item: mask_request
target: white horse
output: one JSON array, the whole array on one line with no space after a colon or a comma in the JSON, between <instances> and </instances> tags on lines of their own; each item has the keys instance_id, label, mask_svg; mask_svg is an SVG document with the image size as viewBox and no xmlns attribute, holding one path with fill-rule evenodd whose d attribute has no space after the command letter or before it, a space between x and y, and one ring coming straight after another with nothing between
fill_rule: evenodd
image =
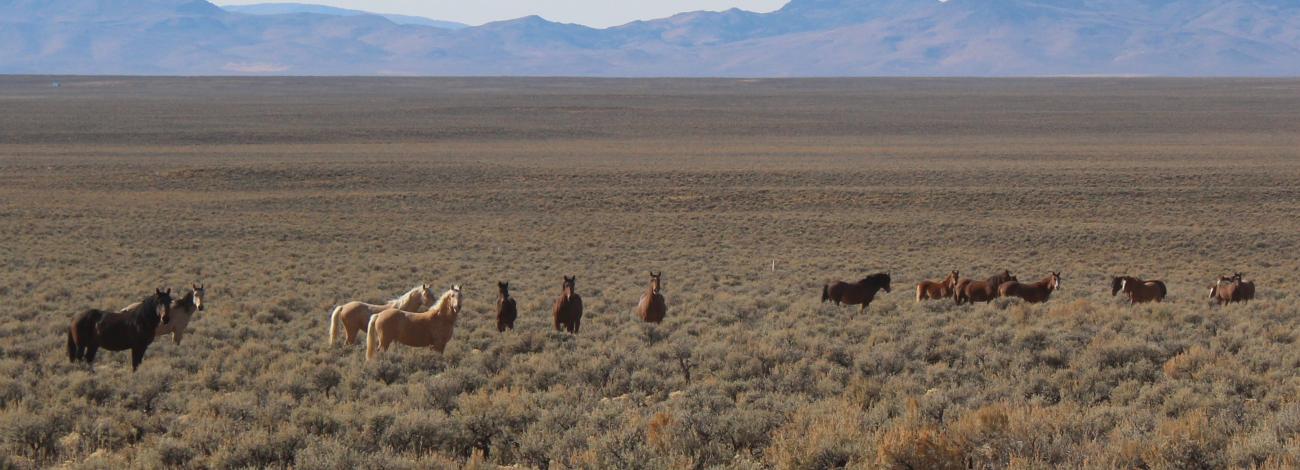
<instances>
[{"instance_id":1,"label":"white horse","mask_svg":"<svg viewBox=\"0 0 1300 470\"><path fill-rule=\"evenodd\" d=\"M441 354L451 338L461 305L461 287L455 284L451 289L443 293L436 304L426 311L417 313L393 308L387 309L371 317L367 329L366 354L367 361L373 359L379 352L386 351L393 342L415 347L430 347Z\"/></svg>"},{"instance_id":2,"label":"white horse","mask_svg":"<svg viewBox=\"0 0 1300 470\"><path fill-rule=\"evenodd\" d=\"M370 304L358 301L349 302L335 307L330 315L329 344L333 345L341 329L345 337L345 344L351 345L356 343L358 333L365 330L370 316L389 308L396 308L404 310L417 310L426 308L435 302L437 297L428 284L423 284L413 288L404 294L381 305Z\"/></svg>"}]
</instances>

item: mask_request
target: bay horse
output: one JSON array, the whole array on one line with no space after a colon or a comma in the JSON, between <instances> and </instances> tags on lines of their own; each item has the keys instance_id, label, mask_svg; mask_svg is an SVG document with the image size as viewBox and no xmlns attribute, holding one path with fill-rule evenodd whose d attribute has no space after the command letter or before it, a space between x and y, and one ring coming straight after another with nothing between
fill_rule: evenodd
<instances>
[{"instance_id":1,"label":"bay horse","mask_svg":"<svg viewBox=\"0 0 1300 470\"><path fill-rule=\"evenodd\" d=\"M358 301L353 301L335 307L330 314L329 345L333 345L337 337L341 332L345 337L345 344L350 345L356 344L358 334L366 329L370 316L390 308L406 311L417 311L427 308L438 298L429 284L420 284L400 296L381 305L370 304Z\"/></svg>"},{"instance_id":2,"label":"bay horse","mask_svg":"<svg viewBox=\"0 0 1300 470\"><path fill-rule=\"evenodd\" d=\"M155 337L161 337L171 333L174 344L179 345L187 329L188 324L195 312L204 310L205 287L201 284L192 283L190 292L180 298L172 300L168 315L169 321L158 326ZM139 303L135 303L121 310L123 312L136 307Z\"/></svg>"},{"instance_id":3,"label":"bay horse","mask_svg":"<svg viewBox=\"0 0 1300 470\"><path fill-rule=\"evenodd\" d=\"M1159 280L1145 281L1141 279L1129 276L1111 277L1112 297L1121 292L1126 293L1132 304L1154 302L1163 302L1167 294L1167 289L1165 283Z\"/></svg>"},{"instance_id":4,"label":"bay horse","mask_svg":"<svg viewBox=\"0 0 1300 470\"><path fill-rule=\"evenodd\" d=\"M503 332L507 329L514 330L514 323L517 317L517 312L516 301L510 296L509 289L509 282L502 282L498 281L499 297L497 303L497 326L498 332Z\"/></svg>"},{"instance_id":5,"label":"bay horse","mask_svg":"<svg viewBox=\"0 0 1300 470\"><path fill-rule=\"evenodd\" d=\"M1000 297L1017 297L1029 303L1040 303L1048 301L1052 293L1060 288L1060 272L1052 272L1040 282L1029 284L1023 284L1016 281L1009 281L1000 285L998 289Z\"/></svg>"},{"instance_id":6,"label":"bay horse","mask_svg":"<svg viewBox=\"0 0 1300 470\"><path fill-rule=\"evenodd\" d=\"M409 312L394 308L388 308L370 317L367 328L366 353L366 361L372 360L378 353L386 351L394 341L413 347L430 347L440 353L444 352L446 344L450 341L461 307L461 286L454 284L451 289L443 293L429 310L422 312Z\"/></svg>"},{"instance_id":7,"label":"bay horse","mask_svg":"<svg viewBox=\"0 0 1300 470\"><path fill-rule=\"evenodd\" d=\"M170 288L165 291L158 289L151 295L124 311L114 312L95 309L89 309L74 317L67 334L67 351L70 362L74 363L84 359L92 370L98 349L102 348L109 351L132 350L132 372L136 371L142 362L148 346L153 342L158 326L169 321L168 309L172 301Z\"/></svg>"},{"instance_id":8,"label":"bay horse","mask_svg":"<svg viewBox=\"0 0 1300 470\"><path fill-rule=\"evenodd\" d=\"M917 285L916 294L916 301L919 302L923 300L949 298L954 296L955 290L960 277L959 271L953 270L946 278L938 282L926 280Z\"/></svg>"},{"instance_id":9,"label":"bay horse","mask_svg":"<svg viewBox=\"0 0 1300 470\"><path fill-rule=\"evenodd\" d=\"M824 285L821 302L831 301L838 305L842 304L849 305L861 305L860 312L864 312L873 300L878 291L882 289L887 293L891 292L891 279L889 273L877 273L868 276L857 282L852 284L840 281L830 284Z\"/></svg>"},{"instance_id":10,"label":"bay horse","mask_svg":"<svg viewBox=\"0 0 1300 470\"><path fill-rule=\"evenodd\" d=\"M572 334L577 334L580 328L583 306L581 296L576 293L576 275L572 277L564 276L562 287L562 294L555 302L553 312L554 327L556 331L566 331Z\"/></svg>"},{"instance_id":11,"label":"bay horse","mask_svg":"<svg viewBox=\"0 0 1300 470\"><path fill-rule=\"evenodd\" d=\"M1244 275L1239 272L1235 272L1233 278L1238 285L1237 292L1240 301L1247 303L1254 298L1255 292L1255 283L1252 281L1248 281L1244 280Z\"/></svg>"},{"instance_id":12,"label":"bay horse","mask_svg":"<svg viewBox=\"0 0 1300 470\"><path fill-rule=\"evenodd\" d=\"M955 302L959 305L968 302L990 302L999 296L999 287L1004 283L1011 281L1018 281L1017 277L1012 275L1007 269L1002 272L990 277L983 281L977 281L969 279L963 279L958 282L954 297Z\"/></svg>"},{"instance_id":13,"label":"bay horse","mask_svg":"<svg viewBox=\"0 0 1300 470\"><path fill-rule=\"evenodd\" d=\"M642 321L650 323L661 323L664 319L666 315L666 303L664 297L661 293L661 280L662 272L656 274L653 271L649 273L650 277L650 283L646 292L641 296L636 309L636 313Z\"/></svg>"}]
</instances>

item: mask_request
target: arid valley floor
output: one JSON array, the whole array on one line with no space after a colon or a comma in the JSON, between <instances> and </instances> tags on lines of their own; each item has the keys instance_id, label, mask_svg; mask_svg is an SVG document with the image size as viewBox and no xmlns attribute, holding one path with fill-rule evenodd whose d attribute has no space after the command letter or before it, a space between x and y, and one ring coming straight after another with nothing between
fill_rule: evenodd
<instances>
[{"instance_id":1,"label":"arid valley floor","mask_svg":"<svg viewBox=\"0 0 1300 470\"><path fill-rule=\"evenodd\" d=\"M65 78L0 76L0 468L414 468L513 465L530 468L1295 468L1300 462L1300 84L1297 80L1097 79L743 80ZM367 364L361 348L326 345L328 311L345 300L385 301L420 283L463 284L466 304L445 354L402 346ZM180 345L159 337L134 375L126 353L102 353L95 371L68 361L63 347L70 318L85 308L120 309L162 285L180 289L195 281L207 283L207 304ZM915 283L956 271L980 279L1004 268L1032 282L1061 270L1063 287L1044 305L1005 300L971 306L915 301ZM818 302L824 283L885 271L894 285L863 313ZM549 313L564 275L575 275L587 308L579 336L553 332ZM1168 302L1137 307L1110 295L1107 278L1118 273L1167 280ZM651 270L662 271L669 315L663 325L643 325L631 313ZM1210 283L1237 270L1260 285L1255 302L1218 307L1206 298ZM497 333L493 313L498 280L509 280L521 314L516 330Z\"/></svg>"}]
</instances>

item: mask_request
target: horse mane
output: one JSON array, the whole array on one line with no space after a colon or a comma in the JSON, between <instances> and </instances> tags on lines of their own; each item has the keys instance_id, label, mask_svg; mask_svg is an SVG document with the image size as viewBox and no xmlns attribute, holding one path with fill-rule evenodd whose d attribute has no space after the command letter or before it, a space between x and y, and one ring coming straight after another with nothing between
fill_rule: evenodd
<instances>
[{"instance_id":1,"label":"horse mane","mask_svg":"<svg viewBox=\"0 0 1300 470\"><path fill-rule=\"evenodd\" d=\"M400 296L389 301L386 305L396 308L406 304L412 297L420 292L423 286L416 286Z\"/></svg>"},{"instance_id":2,"label":"horse mane","mask_svg":"<svg viewBox=\"0 0 1300 470\"><path fill-rule=\"evenodd\" d=\"M864 284L869 282L874 283L878 283L883 281L889 279L889 275L885 273L877 273L868 276L862 279L859 283Z\"/></svg>"},{"instance_id":3,"label":"horse mane","mask_svg":"<svg viewBox=\"0 0 1300 470\"><path fill-rule=\"evenodd\" d=\"M428 310L433 312L433 317L440 317L449 311L449 307L445 301L455 294L455 290L446 290L440 297L434 305Z\"/></svg>"},{"instance_id":4,"label":"horse mane","mask_svg":"<svg viewBox=\"0 0 1300 470\"><path fill-rule=\"evenodd\" d=\"M173 306L179 306L187 304L194 305L194 298L197 292L197 291L191 289L188 293L181 297L173 300Z\"/></svg>"},{"instance_id":5,"label":"horse mane","mask_svg":"<svg viewBox=\"0 0 1300 470\"><path fill-rule=\"evenodd\" d=\"M153 294L150 294L139 302L136 305L135 309L126 311L136 317L142 313L146 313L157 316L157 309L158 305L157 296Z\"/></svg>"}]
</instances>

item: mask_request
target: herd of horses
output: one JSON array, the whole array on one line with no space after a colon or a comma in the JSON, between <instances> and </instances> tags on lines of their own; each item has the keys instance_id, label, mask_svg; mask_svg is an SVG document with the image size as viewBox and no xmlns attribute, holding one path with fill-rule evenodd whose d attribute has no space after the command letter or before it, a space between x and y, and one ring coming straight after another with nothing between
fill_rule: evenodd
<instances>
[{"instance_id":1,"label":"herd of horses","mask_svg":"<svg viewBox=\"0 0 1300 470\"><path fill-rule=\"evenodd\" d=\"M989 303L998 298L1018 298L1028 303L1046 303L1055 291L1061 289L1061 273L1052 271L1039 282L1023 283L1007 270L982 280L962 278L959 271L953 270L941 281L924 280L916 286L916 301L952 299L959 305L978 302ZM860 305L860 311L865 311L880 290L891 293L891 279L889 273L876 273L855 283L837 282L825 285L822 291L822 302L832 301L837 305ZM1144 280L1130 276L1110 276L1111 296L1124 293L1132 304L1164 301L1168 292L1165 282L1160 280ZM1254 281L1245 281L1243 273L1237 272L1230 276L1220 276L1214 285L1210 286L1210 299L1221 305L1239 302L1247 303L1254 298L1255 286Z\"/></svg>"},{"instance_id":2,"label":"herd of horses","mask_svg":"<svg viewBox=\"0 0 1300 470\"><path fill-rule=\"evenodd\" d=\"M458 284L439 294L428 284L421 284L383 305L352 301L333 307L329 317L329 344L333 345L340 335L347 345L355 345L361 332L366 331L366 360L370 361L396 343L414 347L429 347L441 353L451 338L461 307L462 289ZM132 350L132 371L138 369L148 347L156 337L171 334L174 342L179 345L195 312L203 310L205 287L193 283L188 293L174 298L171 289L155 289L154 293L118 311L90 309L75 316L67 332L67 354L71 362L86 361L92 368L98 350L121 351ZM998 298L1018 298L1028 303L1045 303L1061 285L1061 273L1052 272L1036 283L1022 283L1007 270L982 280L964 278L954 269L941 281L923 281L916 286L916 301L953 299L957 305L980 302L988 303ZM839 305L859 305L864 312L880 291L891 293L890 273L875 273L855 283L837 282L823 286L821 300ZM576 276L565 275L552 309L553 327L557 331L579 334L583 312L582 298L576 291ZM1144 280L1129 276L1110 277L1111 296L1124 293L1132 304L1164 301L1168 292L1165 283L1159 280ZM1210 299L1221 305L1239 302L1247 303L1254 298L1255 284L1238 272L1228 276L1220 276L1210 288ZM661 291L662 273L649 272L649 284L636 305L635 313L642 322L660 323L666 318L667 304ZM516 301L510 294L508 282L498 282L497 332L513 329L518 313Z\"/></svg>"}]
</instances>

